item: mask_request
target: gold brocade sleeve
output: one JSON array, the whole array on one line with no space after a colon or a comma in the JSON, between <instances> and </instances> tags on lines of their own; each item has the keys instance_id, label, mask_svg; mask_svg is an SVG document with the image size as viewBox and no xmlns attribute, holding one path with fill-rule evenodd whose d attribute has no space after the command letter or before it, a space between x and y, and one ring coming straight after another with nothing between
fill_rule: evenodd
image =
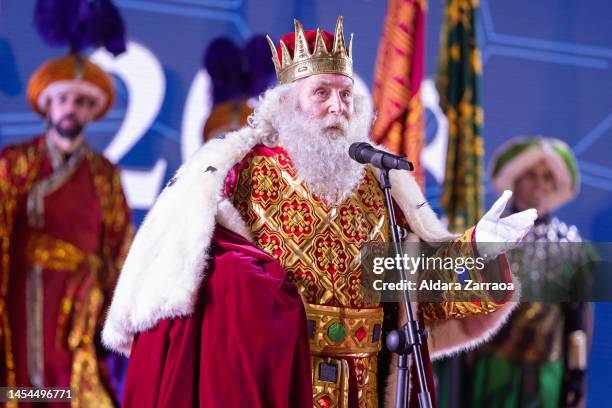
<instances>
[{"instance_id":1,"label":"gold brocade sleeve","mask_svg":"<svg viewBox=\"0 0 612 408\"><path fill-rule=\"evenodd\" d=\"M18 197L29 189L39 172L39 162L37 158L43 146L42 138L38 138L32 141L5 148L0 151L0 358L4 361L0 366L0 378L5 379L6 386L15 386L16 382L15 369L15 362L12 349L11 334L6 307L6 300L11 259L11 241L14 225L14 220ZM14 405L7 403L9 407Z\"/></svg>"},{"instance_id":2,"label":"gold brocade sleeve","mask_svg":"<svg viewBox=\"0 0 612 408\"><path fill-rule=\"evenodd\" d=\"M475 260L468 265L464 265L463 272L458 274L456 270L445 268L426 269L419 277L420 286L424 281L430 282L441 282L443 289L439 290L435 288L423 289L419 290L419 297L425 297L425 301L420 301L420 309L425 320L438 320L461 319L480 314L487 314L498 310L512 297L514 290L509 266L505 256L501 255L489 262L485 263L483 258L478 254L474 237L475 227L472 227L455 240L438 248L432 256L446 260L462 258ZM477 261L480 259L484 268L479 268Z\"/></svg>"}]
</instances>

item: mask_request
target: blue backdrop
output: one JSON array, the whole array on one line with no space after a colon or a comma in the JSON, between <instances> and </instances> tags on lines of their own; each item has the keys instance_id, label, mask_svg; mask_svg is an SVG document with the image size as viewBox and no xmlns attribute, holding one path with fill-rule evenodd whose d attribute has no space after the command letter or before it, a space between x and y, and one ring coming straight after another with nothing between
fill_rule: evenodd
<instances>
[{"instance_id":1,"label":"blue backdrop","mask_svg":"<svg viewBox=\"0 0 612 408\"><path fill-rule=\"evenodd\" d=\"M89 128L88 139L93 146L121 165L129 201L139 222L161 188L180 164L198 145L201 126L209 111L206 74L201 71L201 57L208 43L218 35L228 36L241 44L254 33L268 33L276 40L291 29L293 17L299 18L307 29L318 25L331 31L339 13L345 16L345 32L355 32L354 55L356 71L367 84L371 83L386 4L384 0L256 0L116 0L127 24L130 43L129 53L115 62L99 51L92 57L113 73L120 97L107 118ZM487 165L493 151L508 138L519 135L543 135L561 138L574 148L582 173L582 189L578 199L559 211L560 218L577 225L584 237L594 241L610 241L612 222L612 105L612 27L609 23L612 12L612 3L604 0L579 1L529 0L505 1L480 0L481 12L478 27L484 70L482 96L485 115L484 131ZM24 95L29 76L44 59L61 55L66 51L45 47L32 27L33 0L0 0L0 146L30 138L43 129L40 119L31 112ZM590 377L589 407L610 406L608 393L611 383L607 376L612 370L612 343L607 340L612 333L612 306L604 303L597 305ZM443 0L430 1L428 13L426 73L430 77L435 73ZM427 109L427 141L432 144L441 126L435 109ZM439 183L428 173L427 193L434 204L439 194ZM487 188L487 204L495 198Z\"/></svg>"}]
</instances>

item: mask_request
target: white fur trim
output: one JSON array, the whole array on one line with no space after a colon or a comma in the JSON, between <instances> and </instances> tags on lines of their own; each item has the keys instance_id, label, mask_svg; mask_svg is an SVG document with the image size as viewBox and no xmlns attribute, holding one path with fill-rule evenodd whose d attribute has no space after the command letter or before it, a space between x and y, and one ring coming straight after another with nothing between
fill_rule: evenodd
<instances>
[{"instance_id":1,"label":"white fur trim","mask_svg":"<svg viewBox=\"0 0 612 408\"><path fill-rule=\"evenodd\" d=\"M492 338L505 323L514 309L519 305L521 288L517 279L513 277L514 291L512 296L512 300L507 302L494 312L487 314L480 314L462 319L447 320L441 321L426 321L426 325L429 333L428 342L428 346L431 358L435 360L464 351L473 349L486 342Z\"/></svg>"},{"instance_id":2,"label":"white fur trim","mask_svg":"<svg viewBox=\"0 0 612 408\"><path fill-rule=\"evenodd\" d=\"M94 109L93 107L94 116L98 115L107 103L108 97L102 89L95 85L87 81L80 79L73 79L71 80L63 80L54 82L48 85L40 94L37 101L38 108L45 113L47 104L49 98L58 93L70 91L76 91L92 97L95 102Z\"/></svg>"},{"instance_id":3,"label":"white fur trim","mask_svg":"<svg viewBox=\"0 0 612 408\"><path fill-rule=\"evenodd\" d=\"M390 178L392 189L392 196L402 211L413 232L417 234L421 239L427 242L439 242L448 241L454 239L460 235L449 232L438 218L429 205L416 181L409 172L401 170L392 170L390 173ZM380 176L380 170L374 167L374 172L379 179Z\"/></svg>"},{"instance_id":4,"label":"white fur trim","mask_svg":"<svg viewBox=\"0 0 612 408\"><path fill-rule=\"evenodd\" d=\"M187 315L191 313L207 262L207 256L217 216L221 223L240 233L241 229L223 197L224 182L229 170L247 154L258 141L252 128L246 127L238 131L227 134L225 138L210 140L186 163L176 173L174 183L164 189L147 215L134 239L118 281L102 336L104 344L109 348L129 355L133 334L152 328L160 319ZM218 214L218 205L222 210Z\"/></svg>"},{"instance_id":5,"label":"white fur trim","mask_svg":"<svg viewBox=\"0 0 612 408\"><path fill-rule=\"evenodd\" d=\"M236 208L231 203L228 199L225 198L219 203L216 218L216 222L226 228L248 239L249 241L254 242L251 232L248 228L244 220Z\"/></svg>"}]
</instances>

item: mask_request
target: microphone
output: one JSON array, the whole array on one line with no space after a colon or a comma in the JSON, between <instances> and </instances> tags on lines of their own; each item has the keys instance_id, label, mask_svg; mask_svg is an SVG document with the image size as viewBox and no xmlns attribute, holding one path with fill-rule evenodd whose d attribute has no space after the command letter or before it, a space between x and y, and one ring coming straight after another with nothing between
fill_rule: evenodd
<instances>
[{"instance_id":1,"label":"microphone","mask_svg":"<svg viewBox=\"0 0 612 408\"><path fill-rule=\"evenodd\" d=\"M399 156L377 149L365 142L352 143L349 149L349 156L356 161L363 164L370 164L377 168L384 170L388 170L393 169L413 171L414 167L412 163Z\"/></svg>"}]
</instances>

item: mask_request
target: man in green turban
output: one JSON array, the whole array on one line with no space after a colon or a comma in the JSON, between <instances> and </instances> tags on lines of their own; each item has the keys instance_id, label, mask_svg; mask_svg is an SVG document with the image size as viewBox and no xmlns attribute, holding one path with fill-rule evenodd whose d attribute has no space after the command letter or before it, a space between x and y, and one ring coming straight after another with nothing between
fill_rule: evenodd
<instances>
[{"instance_id":1,"label":"man in green turban","mask_svg":"<svg viewBox=\"0 0 612 408\"><path fill-rule=\"evenodd\" d=\"M587 330L590 315L589 305L581 300L585 297L576 293L577 288L582 294L588 289L592 258L585 246L580 244L581 238L575 226L568 226L551 213L575 197L579 189L579 175L575 158L567 145L558 139L535 137L527 139L514 139L498 150L492 164L492 183L497 191L514 190L511 212L518 212L528 208L536 208L539 216L534 227L527 235L518 250L508 254L513 272L521 283L523 302L512 314L508 322L493 339L478 350L476 354L472 407L544 407L577 406L582 403L586 381L587 357ZM539 299L546 302L532 302Z\"/></svg>"}]
</instances>

